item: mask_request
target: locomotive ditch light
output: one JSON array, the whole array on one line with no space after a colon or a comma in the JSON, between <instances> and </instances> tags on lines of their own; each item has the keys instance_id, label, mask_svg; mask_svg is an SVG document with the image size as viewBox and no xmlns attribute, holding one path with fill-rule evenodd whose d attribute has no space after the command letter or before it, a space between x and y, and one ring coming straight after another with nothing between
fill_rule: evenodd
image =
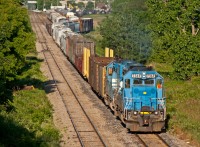
<instances>
[{"instance_id":1,"label":"locomotive ditch light","mask_svg":"<svg viewBox=\"0 0 200 147\"><path fill-rule=\"evenodd\" d=\"M155 111L154 114L157 115L158 115L158 111Z\"/></svg>"},{"instance_id":2,"label":"locomotive ditch light","mask_svg":"<svg viewBox=\"0 0 200 147\"><path fill-rule=\"evenodd\" d=\"M139 113L136 111L134 111L133 114L136 115Z\"/></svg>"}]
</instances>

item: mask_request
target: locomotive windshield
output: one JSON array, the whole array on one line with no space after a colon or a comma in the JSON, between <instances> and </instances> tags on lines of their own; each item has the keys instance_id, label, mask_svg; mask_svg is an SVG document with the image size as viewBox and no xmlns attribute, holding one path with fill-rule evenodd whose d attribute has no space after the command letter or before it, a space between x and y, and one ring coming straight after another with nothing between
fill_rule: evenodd
<instances>
[{"instance_id":1,"label":"locomotive windshield","mask_svg":"<svg viewBox=\"0 0 200 147\"><path fill-rule=\"evenodd\" d=\"M153 85L154 84L154 80L152 79L146 79L145 81L144 79L144 84L147 85Z\"/></svg>"},{"instance_id":2,"label":"locomotive windshield","mask_svg":"<svg viewBox=\"0 0 200 147\"><path fill-rule=\"evenodd\" d=\"M148 86L153 86L154 84L154 79L133 79L133 86L139 85Z\"/></svg>"},{"instance_id":3,"label":"locomotive windshield","mask_svg":"<svg viewBox=\"0 0 200 147\"><path fill-rule=\"evenodd\" d=\"M134 79L133 82L134 85L141 85L142 83L142 79Z\"/></svg>"},{"instance_id":4,"label":"locomotive windshield","mask_svg":"<svg viewBox=\"0 0 200 147\"><path fill-rule=\"evenodd\" d=\"M125 79L125 88L130 88L130 79Z\"/></svg>"}]
</instances>

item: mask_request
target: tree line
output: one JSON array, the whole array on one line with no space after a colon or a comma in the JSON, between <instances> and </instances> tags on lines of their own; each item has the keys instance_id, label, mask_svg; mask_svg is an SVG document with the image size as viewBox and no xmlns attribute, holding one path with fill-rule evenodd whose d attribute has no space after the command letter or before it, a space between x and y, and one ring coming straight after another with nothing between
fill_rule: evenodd
<instances>
[{"instance_id":1,"label":"tree line","mask_svg":"<svg viewBox=\"0 0 200 147\"><path fill-rule=\"evenodd\" d=\"M7 98L8 94L11 89L11 84L16 78L18 74L20 74L26 63L26 56L28 52L32 49L34 49L35 42L35 38L33 34L29 20L27 9L21 7L19 1L15 0L1 0L0 3L0 15L1 13L0 22L0 88L0 102L6 100L3 98Z\"/></svg>"},{"instance_id":2,"label":"tree line","mask_svg":"<svg viewBox=\"0 0 200 147\"><path fill-rule=\"evenodd\" d=\"M199 0L175 0L171 1L165 0L115 0L112 4L112 15L108 16L102 23L100 27L100 32L103 37L101 43L103 47L109 47L114 49L116 54L117 55L127 59L132 59L143 63L150 62L166 63L172 66L174 70L173 73L173 78L184 80L189 80L193 76L198 76L200 73L200 34L199 30L200 24L200 4Z\"/></svg>"}]
</instances>

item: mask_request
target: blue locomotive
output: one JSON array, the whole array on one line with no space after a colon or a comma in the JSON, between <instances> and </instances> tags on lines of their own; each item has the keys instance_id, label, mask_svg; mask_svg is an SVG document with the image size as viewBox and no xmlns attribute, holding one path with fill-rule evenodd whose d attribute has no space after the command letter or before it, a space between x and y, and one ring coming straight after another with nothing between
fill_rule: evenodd
<instances>
[{"instance_id":1,"label":"blue locomotive","mask_svg":"<svg viewBox=\"0 0 200 147\"><path fill-rule=\"evenodd\" d=\"M108 50L104 52L108 54L104 57L100 57L96 55L95 50L95 43L87 38L85 38L80 34L75 33L65 28L70 26L63 27L63 24L53 24L64 17L62 15L56 12L55 12L50 13L52 22L46 25L49 34L54 36L53 38L61 49L68 59L76 68L83 77L87 79L93 90L104 99L105 103L110 106L116 116L118 116L130 131L139 132L159 132L165 127L166 113L166 100L164 96L164 92L163 85L164 84L163 77L158 73L150 68L136 62L128 60L116 60L113 56L113 50ZM53 28L54 32L52 33L52 26L56 26L60 29ZM91 22L92 23L91 19L85 19ZM79 32L85 32L84 30Z\"/></svg>"},{"instance_id":2,"label":"blue locomotive","mask_svg":"<svg viewBox=\"0 0 200 147\"><path fill-rule=\"evenodd\" d=\"M162 76L151 68L135 62L127 60L123 60L119 61L114 61L107 65L106 70L106 94L105 101L110 107L114 112L115 115L118 116L130 131L139 132L160 132L165 127L166 113L166 98L164 97L163 78Z\"/></svg>"}]
</instances>

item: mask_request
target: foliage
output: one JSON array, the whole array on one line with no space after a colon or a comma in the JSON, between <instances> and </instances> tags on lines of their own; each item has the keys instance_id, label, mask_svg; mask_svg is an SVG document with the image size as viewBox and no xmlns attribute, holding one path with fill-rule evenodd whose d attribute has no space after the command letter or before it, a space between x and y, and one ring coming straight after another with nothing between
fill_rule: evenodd
<instances>
[{"instance_id":1,"label":"foliage","mask_svg":"<svg viewBox=\"0 0 200 147\"><path fill-rule=\"evenodd\" d=\"M85 8L85 4L83 2L79 2L77 5L79 9L84 9Z\"/></svg>"},{"instance_id":2,"label":"foliage","mask_svg":"<svg viewBox=\"0 0 200 147\"><path fill-rule=\"evenodd\" d=\"M52 121L51 107L50 106L47 99L46 99L44 91L40 90L35 90L31 91L20 91L15 93L15 97L13 102L11 104L15 109L7 114L4 110L0 114L1 120L1 126L3 125L4 127L0 129L1 130L0 141L1 143L6 145L7 146L26 146L30 144L30 145L35 146L45 145L47 146L49 144L53 145L53 144L58 146L58 142L59 136L58 132L54 127ZM13 126L10 129L9 126Z\"/></svg>"},{"instance_id":3,"label":"foliage","mask_svg":"<svg viewBox=\"0 0 200 147\"><path fill-rule=\"evenodd\" d=\"M40 71L40 66L39 64L42 60L36 58L36 54L32 52L26 56L26 60L27 64L23 69L20 75L16 77L13 85L18 85L13 92L13 100L9 102L10 110L5 105L1 105L0 118L0 145L7 146L59 146L59 133L54 127L52 119L52 108L49 102L43 89L44 83L46 79L45 78ZM34 85L35 89L33 90L19 90L24 84L30 85Z\"/></svg>"},{"instance_id":4,"label":"foliage","mask_svg":"<svg viewBox=\"0 0 200 147\"><path fill-rule=\"evenodd\" d=\"M87 18L88 17L89 17L93 19L93 23L94 31L92 31L86 34L84 34L84 38L85 37L92 39L95 43L95 53L99 56L105 56L105 49L101 47L101 45L99 41L100 39L101 41L102 37L100 34L99 28L99 24L102 20L106 18L107 14L91 14L89 15L82 16Z\"/></svg>"},{"instance_id":5,"label":"foliage","mask_svg":"<svg viewBox=\"0 0 200 147\"><path fill-rule=\"evenodd\" d=\"M189 79L194 75L199 75L200 71L199 65L200 59L199 57L200 53L199 47L200 47L199 41L200 39L199 29L200 23L200 5L199 0L181 0L183 1L178 0L170 1L148 0L149 14L151 20L150 29L152 30L153 46L153 52L151 60L157 62L164 63L166 62L173 65L175 73L173 78L184 79L182 80Z\"/></svg>"},{"instance_id":6,"label":"foliage","mask_svg":"<svg viewBox=\"0 0 200 147\"><path fill-rule=\"evenodd\" d=\"M145 62L148 57L150 53L151 42L150 41L149 32L147 31L145 26L148 24L148 20L146 16L147 15L145 6L144 1L138 0L117 0L113 2L112 7L113 12L111 16L107 17L101 24L100 29L100 33L103 37L102 44L103 48L106 47L113 48L115 51L115 55L122 57L122 58L131 59L141 62Z\"/></svg>"},{"instance_id":7,"label":"foliage","mask_svg":"<svg viewBox=\"0 0 200 147\"><path fill-rule=\"evenodd\" d=\"M198 141L200 144L200 125L199 123L200 119L200 115L198 114L200 110L199 103L200 105L200 98L199 100L200 95L199 91L200 89L199 85L200 79L200 77L196 77L191 79L191 81L178 81L167 79L165 83L167 98L168 113L170 116L169 126L170 128L169 132L175 132L179 129L181 129L191 135L190 139Z\"/></svg>"},{"instance_id":8,"label":"foliage","mask_svg":"<svg viewBox=\"0 0 200 147\"><path fill-rule=\"evenodd\" d=\"M94 3L89 1L88 2L85 9L88 10L93 10L94 8Z\"/></svg>"},{"instance_id":9,"label":"foliage","mask_svg":"<svg viewBox=\"0 0 200 147\"><path fill-rule=\"evenodd\" d=\"M50 9L51 5L57 6L55 5L59 5L61 4L57 3L59 1L53 0L37 0L38 4L37 2L38 8L39 10L43 10L43 8Z\"/></svg>"},{"instance_id":10,"label":"foliage","mask_svg":"<svg viewBox=\"0 0 200 147\"><path fill-rule=\"evenodd\" d=\"M192 140L198 142L200 145L200 115L198 114L200 110L200 92L199 94L200 88L199 84L200 80L200 77L195 77L194 75L190 81L175 80L168 77L168 75L170 75L174 72L173 67L166 63L151 63L157 71L163 75L165 80L165 86L167 105L167 111L169 120L167 121L168 123L168 132L176 134L180 136L182 134L184 135L180 137L185 140L190 140L189 143ZM193 145L196 146L200 146L198 145Z\"/></svg>"},{"instance_id":11,"label":"foliage","mask_svg":"<svg viewBox=\"0 0 200 147\"><path fill-rule=\"evenodd\" d=\"M6 88L9 84L10 81L14 80L15 76L18 74L25 64L25 57L28 52L32 49L34 48L34 40L35 40L31 29L30 24L28 17L27 10L19 5L18 2L11 0L2 0L0 3L0 11L1 15L0 20L0 85L2 86L0 90L0 96L4 95L4 98L7 92L6 93Z\"/></svg>"}]
</instances>

